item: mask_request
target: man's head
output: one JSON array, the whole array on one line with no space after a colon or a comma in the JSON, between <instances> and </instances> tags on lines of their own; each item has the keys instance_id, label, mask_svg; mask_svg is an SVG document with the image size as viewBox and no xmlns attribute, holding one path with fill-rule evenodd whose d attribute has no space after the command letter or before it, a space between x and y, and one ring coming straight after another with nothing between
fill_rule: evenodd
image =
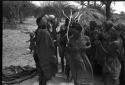
<instances>
[{"instance_id":1,"label":"man's head","mask_svg":"<svg viewBox=\"0 0 125 85\"><path fill-rule=\"evenodd\" d=\"M46 28L47 23L47 19L46 16L40 16L42 17L38 17L36 21L36 22L38 26L39 27Z\"/></svg>"},{"instance_id":2,"label":"man's head","mask_svg":"<svg viewBox=\"0 0 125 85\"><path fill-rule=\"evenodd\" d=\"M113 25L112 21L109 20L109 21L104 22L104 29L107 31L113 27Z\"/></svg>"},{"instance_id":3,"label":"man's head","mask_svg":"<svg viewBox=\"0 0 125 85\"><path fill-rule=\"evenodd\" d=\"M36 21L36 23L39 27L40 25L40 24L42 17L38 17Z\"/></svg>"},{"instance_id":4,"label":"man's head","mask_svg":"<svg viewBox=\"0 0 125 85\"><path fill-rule=\"evenodd\" d=\"M73 24L69 26L69 32L71 33L68 33L72 35L77 38L78 38L81 33L82 29L81 25L78 23L74 22L70 23Z\"/></svg>"},{"instance_id":5,"label":"man's head","mask_svg":"<svg viewBox=\"0 0 125 85\"><path fill-rule=\"evenodd\" d=\"M96 26L97 28L97 23L94 21L90 21L90 30L95 30Z\"/></svg>"}]
</instances>

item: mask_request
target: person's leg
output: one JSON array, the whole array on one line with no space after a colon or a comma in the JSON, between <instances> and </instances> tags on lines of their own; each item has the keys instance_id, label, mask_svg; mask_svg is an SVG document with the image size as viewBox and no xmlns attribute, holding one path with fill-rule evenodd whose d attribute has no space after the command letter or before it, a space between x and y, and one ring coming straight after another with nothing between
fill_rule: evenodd
<instances>
[{"instance_id":1,"label":"person's leg","mask_svg":"<svg viewBox=\"0 0 125 85\"><path fill-rule=\"evenodd\" d=\"M120 84L119 79L113 79L112 81L112 85L119 85Z\"/></svg>"},{"instance_id":2,"label":"person's leg","mask_svg":"<svg viewBox=\"0 0 125 85\"><path fill-rule=\"evenodd\" d=\"M66 65L65 72L65 73L67 76L67 80L71 80L69 79L70 77L70 69L69 65Z\"/></svg>"},{"instance_id":3,"label":"person's leg","mask_svg":"<svg viewBox=\"0 0 125 85\"><path fill-rule=\"evenodd\" d=\"M120 78L119 77L120 81L120 85L124 85L125 83L125 60L124 59L120 61L121 63L121 67Z\"/></svg>"},{"instance_id":4,"label":"person's leg","mask_svg":"<svg viewBox=\"0 0 125 85\"><path fill-rule=\"evenodd\" d=\"M106 68L104 64L103 69L103 77L104 85L108 85L109 79L109 73L106 72L105 68Z\"/></svg>"},{"instance_id":5,"label":"person's leg","mask_svg":"<svg viewBox=\"0 0 125 85\"><path fill-rule=\"evenodd\" d=\"M38 60L38 55L35 53L33 53L34 60L36 65L37 72L39 72L39 60L38 62L39 58Z\"/></svg>"},{"instance_id":6,"label":"person's leg","mask_svg":"<svg viewBox=\"0 0 125 85\"><path fill-rule=\"evenodd\" d=\"M64 72L64 66L65 68L64 63L64 52L63 47L60 47L60 54L61 60L61 64L62 70L61 68L62 72Z\"/></svg>"},{"instance_id":7,"label":"person's leg","mask_svg":"<svg viewBox=\"0 0 125 85\"><path fill-rule=\"evenodd\" d=\"M74 81L74 85L80 85L78 83Z\"/></svg>"},{"instance_id":8,"label":"person's leg","mask_svg":"<svg viewBox=\"0 0 125 85\"><path fill-rule=\"evenodd\" d=\"M47 81L47 80L46 76L45 76L43 71L40 69L39 78L39 85L46 85Z\"/></svg>"},{"instance_id":9,"label":"person's leg","mask_svg":"<svg viewBox=\"0 0 125 85\"><path fill-rule=\"evenodd\" d=\"M62 72L64 72L64 56L61 56L61 62Z\"/></svg>"},{"instance_id":10,"label":"person's leg","mask_svg":"<svg viewBox=\"0 0 125 85\"><path fill-rule=\"evenodd\" d=\"M39 73L39 85L42 85L42 77L43 77L42 73Z\"/></svg>"},{"instance_id":11,"label":"person's leg","mask_svg":"<svg viewBox=\"0 0 125 85\"><path fill-rule=\"evenodd\" d=\"M105 75L103 79L104 79L104 85L110 85L110 80L108 75Z\"/></svg>"},{"instance_id":12,"label":"person's leg","mask_svg":"<svg viewBox=\"0 0 125 85\"><path fill-rule=\"evenodd\" d=\"M106 74L102 77L104 78L104 85L119 85L119 79L114 79L109 75L111 74Z\"/></svg>"},{"instance_id":13,"label":"person's leg","mask_svg":"<svg viewBox=\"0 0 125 85\"><path fill-rule=\"evenodd\" d=\"M42 85L46 85L47 83L47 79L44 75L44 77L42 77Z\"/></svg>"}]
</instances>

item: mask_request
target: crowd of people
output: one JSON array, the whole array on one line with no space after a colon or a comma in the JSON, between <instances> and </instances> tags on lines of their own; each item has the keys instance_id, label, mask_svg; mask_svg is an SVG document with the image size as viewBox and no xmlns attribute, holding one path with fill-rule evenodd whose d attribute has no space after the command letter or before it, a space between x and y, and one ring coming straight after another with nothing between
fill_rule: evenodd
<instances>
[{"instance_id":1,"label":"crowd of people","mask_svg":"<svg viewBox=\"0 0 125 85\"><path fill-rule=\"evenodd\" d=\"M39 74L39 85L46 85L47 81L54 77L55 75L58 71L58 51L61 58L61 62L62 72L64 72L67 76L67 80L69 80L73 79L74 81L74 85L91 85L94 81L93 73L94 73L99 69L102 73L105 85L124 85L125 83L125 57L124 48L125 50L124 43L125 37L121 35L121 32L117 31L111 20L105 22L101 25L96 25L98 24L94 21L90 21L90 23L89 28L88 28L83 31L84 28L77 22L68 20L66 17L65 22L59 21L58 20L54 15L45 15L38 18L37 17L36 23L38 27L36 31L34 33L34 38L32 34L31 37L30 42L31 46L30 44L31 53L33 50L33 55L36 65L37 70ZM64 59L66 60L66 64L65 66ZM69 28L69 30L66 29ZM70 21L70 26L69 24ZM62 23L64 24L59 24ZM71 76L70 74L71 71Z\"/></svg>"}]
</instances>

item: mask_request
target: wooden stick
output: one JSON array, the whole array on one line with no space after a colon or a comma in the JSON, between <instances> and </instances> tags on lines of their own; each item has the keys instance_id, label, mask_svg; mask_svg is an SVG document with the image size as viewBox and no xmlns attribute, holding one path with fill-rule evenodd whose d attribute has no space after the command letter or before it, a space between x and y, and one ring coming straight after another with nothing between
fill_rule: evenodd
<instances>
[{"instance_id":1,"label":"wooden stick","mask_svg":"<svg viewBox=\"0 0 125 85\"><path fill-rule=\"evenodd\" d=\"M67 17L69 20L68 16L63 12L65 11L62 11L65 17Z\"/></svg>"},{"instance_id":2,"label":"wooden stick","mask_svg":"<svg viewBox=\"0 0 125 85\"><path fill-rule=\"evenodd\" d=\"M66 32L68 42L67 41L66 47L67 45L69 41L69 35L68 37L69 28L72 16L72 11L71 9L71 13L68 26L67 29L67 34Z\"/></svg>"}]
</instances>

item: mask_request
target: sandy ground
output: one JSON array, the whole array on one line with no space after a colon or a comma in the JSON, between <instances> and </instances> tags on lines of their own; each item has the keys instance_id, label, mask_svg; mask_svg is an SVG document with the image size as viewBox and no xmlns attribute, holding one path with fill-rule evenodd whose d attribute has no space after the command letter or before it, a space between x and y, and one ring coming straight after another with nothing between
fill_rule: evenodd
<instances>
[{"instance_id":1,"label":"sandy ground","mask_svg":"<svg viewBox=\"0 0 125 85\"><path fill-rule=\"evenodd\" d=\"M47 85L74 85L73 81L71 82L67 82L65 78L65 75L63 74L60 75L62 76L57 76L53 78L47 82ZM37 76L33 78L25 81L21 83L15 84L13 85L39 85L38 80L38 76ZM94 80L94 84L90 84L93 85L105 85L102 83L102 79L99 77L95 77ZM58 74L59 74L59 73L58 72Z\"/></svg>"},{"instance_id":2,"label":"sandy ground","mask_svg":"<svg viewBox=\"0 0 125 85\"><path fill-rule=\"evenodd\" d=\"M34 19L28 19L28 21L24 23L27 23L25 24L21 24L17 26L5 25L5 27L4 25L5 29L3 29L3 45L2 50L3 48L2 55L3 53L2 58L3 59L2 62L3 68L4 66L17 65L21 65L21 66L25 65L29 65L34 66L34 62L31 54L27 54L28 52L27 47L28 49L29 43L26 43L27 40L29 40L29 35L24 33L24 31L31 31L36 28L38 27L35 24L35 23ZM30 21L30 24L27 22Z\"/></svg>"},{"instance_id":3,"label":"sandy ground","mask_svg":"<svg viewBox=\"0 0 125 85\"><path fill-rule=\"evenodd\" d=\"M29 65L35 67L35 63L33 59L32 54L26 54L30 51L27 50L27 48L29 45L30 44L25 42L28 40L29 40L29 35L24 33L24 31L31 31L37 28L36 24L35 19L31 18L28 18L24 23L26 24L20 24L16 26L8 25L4 25L3 34L3 43L2 50L3 48L2 55L2 68L4 68L6 66L15 65L13 66L21 65L19 66ZM48 81L47 85L73 85L73 82L67 83L65 79L65 75L62 75L62 77L57 77L53 78L49 81ZM17 84L13 84L16 85L38 85L38 76L37 76L33 78L25 81L21 83ZM95 83L95 85L103 85L101 77L97 77L97 75L94 79Z\"/></svg>"}]
</instances>

